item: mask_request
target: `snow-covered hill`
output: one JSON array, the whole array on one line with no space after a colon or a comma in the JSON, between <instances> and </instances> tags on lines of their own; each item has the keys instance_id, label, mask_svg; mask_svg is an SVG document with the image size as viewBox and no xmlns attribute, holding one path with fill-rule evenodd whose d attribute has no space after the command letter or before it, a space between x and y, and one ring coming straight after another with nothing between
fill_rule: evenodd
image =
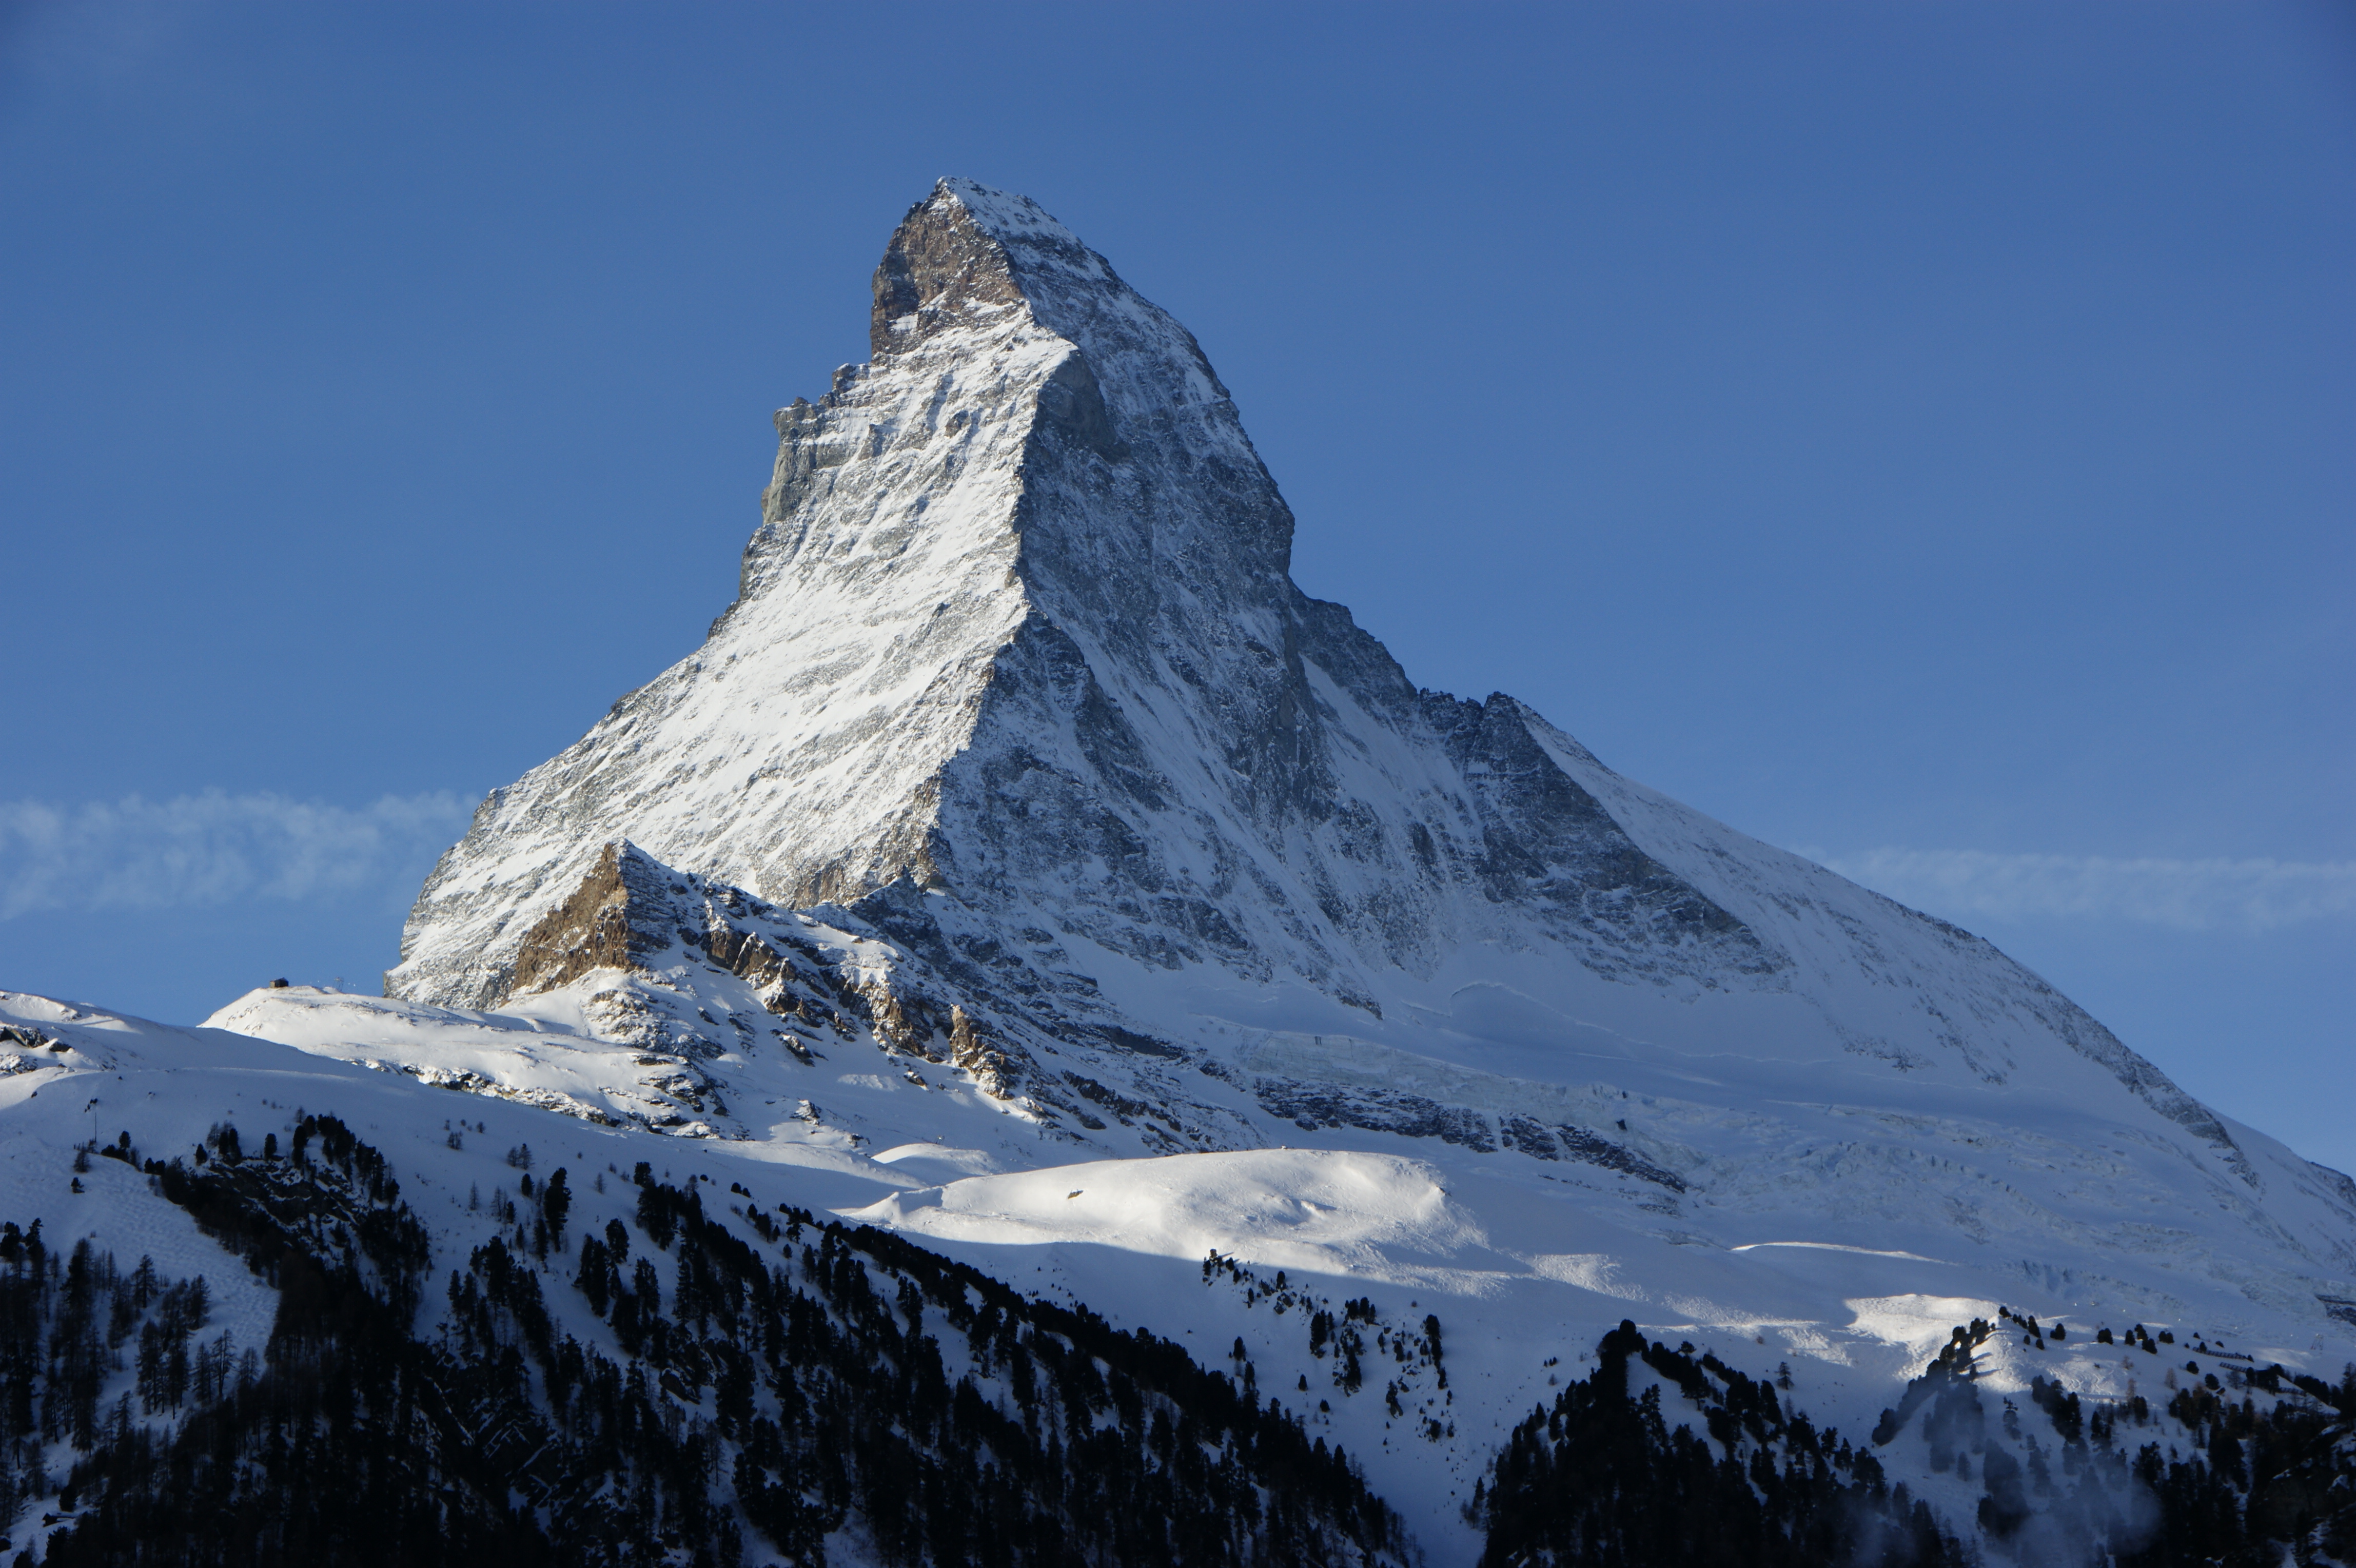
<instances>
[{"instance_id":1,"label":"snow-covered hill","mask_svg":"<svg viewBox=\"0 0 2356 1568\"><path fill-rule=\"evenodd\" d=\"M875 275L874 360L779 413L780 454L734 599L699 651L624 699L582 742L489 799L423 891L381 999L291 986L250 993L188 1032L11 997L0 1106L21 1212L118 1226L111 1202L61 1207L57 1172L71 1143L126 1130L141 1146L189 1143L232 1112L250 1137L330 1107L395 1161L444 1251L481 1245L477 1141L569 1151L578 1182L637 1163L896 1231L1001 1280L1186 1346L1350 1452L1436 1563L1480 1556L1470 1499L1517 1423L1586 1374L1615 1326L1721 1358L1865 1451L1966 1536L2006 1464L2042 1466L2035 1431L1985 1437L1960 1471L1922 1423L1867 1438L1959 1326L2009 1323L1978 1347L1976 1387L2026 1407L2045 1379L2094 1402L2165 1395L2274 1364L2331 1382L2356 1352L2356 1184L2200 1105L2074 1004L1993 948L1626 780L1520 703L1422 692L1340 607L1307 599L1288 578L1290 517L1194 338L1028 200L949 179L908 215Z\"/></svg>"},{"instance_id":2,"label":"snow-covered hill","mask_svg":"<svg viewBox=\"0 0 2356 1568\"><path fill-rule=\"evenodd\" d=\"M304 1117L333 1114L385 1155L445 1273L499 1236L526 1256L515 1214L523 1171L569 1170L577 1237L640 1215L627 1175L644 1160L660 1182L704 1187L707 1208L762 1244L752 1212L798 1208L894 1230L1024 1292L1173 1340L1351 1455L1433 1562L1472 1562L1483 1541L1464 1510L1511 1426L1599 1367L1598 1344L1622 1318L1778 1387L1784 1406L1875 1461L1960 1533L1972 1534L1991 1453L2059 1466L2069 1445L2040 1425L1981 1434L1966 1470L1944 1466L1928 1418L1876 1444L1869 1436L1957 1328L2008 1308L2018 1320L1977 1348L1976 1392L2029 1410L2040 1380L2079 1395L2088 1411L2165 1402L2218 1375L2232 1397L2282 1401L2246 1380L2273 1364L2330 1383L2352 1346L2338 1325L2261 1305L2204 1266L2248 1216L2205 1212L2197 1175L2174 1192L2173 1245L2147 1251L2049 1234L2037 1252L1987 1245L1955 1227L1948 1202L1896 1180L1874 1212L1830 1215L1793 1149L1791 1191L1697 1198L1687 1174L1364 1134L1331 1145L1072 1161L1077 1146L1032 1128L979 1147L948 1142L991 1114L936 1089L888 1090L873 1045L845 1046L806 1073L856 1094L876 1139L857 1144L790 1122L768 1136L680 1138L621 1115L554 1117L528 1093L569 1048L594 1065L609 1047L555 1021L478 1018L295 988L247 999L246 1015L309 1020L308 1050L209 1027L177 1029L19 994L0 997L10 1050L0 1083L0 1218L41 1219L55 1251L86 1240L125 1269L150 1256L169 1278L206 1277L232 1348L270 1343L273 1294L158 1197L135 1161L185 1155L228 1125L249 1151L289 1149ZM576 1285L580 1246L566 1240L538 1267L555 1326L600 1354L622 1354ZM1886 1111L1913 1136L1917 1167L1954 1163L1977 1131ZM410 1030L409 1065L471 1058L506 1073L502 1087L392 1068L392 1050ZM2155 1415L2117 1444L2193 1456L2201 1434ZM515 1065L455 1053L467 1030L531 1036ZM59 1513L55 1492L77 1455L60 1434L26 1517ZM2015 1132L2011 1149L2068 1170L2072 1157L2051 1128ZM429 1291L418 1331L430 1341L456 1331L454 1309ZM387 1043L369 1065L337 1060L364 1031ZM832 1542L833 1562L870 1562L855 1525ZM1662 1117L1665 1102L1634 1093L1617 1108ZM1705 1426L1670 1391L1668 1420ZM2126 1336L2131 1324L2169 1339L2147 1348Z\"/></svg>"}]
</instances>

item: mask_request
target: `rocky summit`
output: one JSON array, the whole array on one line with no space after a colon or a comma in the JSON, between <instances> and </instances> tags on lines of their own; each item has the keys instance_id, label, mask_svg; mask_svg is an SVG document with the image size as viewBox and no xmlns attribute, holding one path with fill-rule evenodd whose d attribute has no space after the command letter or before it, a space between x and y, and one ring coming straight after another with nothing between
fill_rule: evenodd
<instances>
[{"instance_id":1,"label":"rocky summit","mask_svg":"<svg viewBox=\"0 0 2356 1568\"><path fill-rule=\"evenodd\" d=\"M384 1499L452 1498L403 1537L559 1562L2158 1563L2356 1558L2356 1186L2199 1103L2083 1010L1991 946L1625 779L1520 701L1419 689L1375 639L1290 581L1291 515L1194 337L1030 199L947 178L893 232L873 281L872 359L777 413L778 455L734 592L700 649L620 701L579 743L489 797L422 890L381 998L285 985L248 993L192 1032L0 993L0 1107L10 1139L0 1304L68 1348L0 1370L72 1471L0 1466L14 1498L46 1498L50 1562L133 1562L139 1539L182 1541L170 1477L209 1477L221 1520L302 1490L279 1432L318 1423ZM208 1247L238 1252L257 1282L220 1298L272 1355L241 1369L225 1341L180 1427L167 1339L186 1349ZM112 1426L91 1337L102 1304L120 1332L160 1346ZM17 1224L87 1197L94 1245L73 1285ZM315 1405L339 1366L364 1384L363 1426ZM130 1257L166 1246L166 1281L134 1283ZM102 1103L146 1119L102 1146ZM78 1528L71 1494L111 1498Z\"/></svg>"},{"instance_id":2,"label":"rocky summit","mask_svg":"<svg viewBox=\"0 0 2356 1568\"><path fill-rule=\"evenodd\" d=\"M2080 1010L1986 945L1642 790L1508 695L1476 703L1419 689L1342 607L1308 598L1288 576L1292 519L1194 338L1032 201L947 179L894 231L873 279L873 363L840 370L827 396L779 411L780 452L732 603L699 650L626 697L576 746L491 797L419 897L388 996L484 1009L604 970L659 972L658 953L743 972L744 908L829 912L893 948L868 980L915 1010L894 1043L939 1047L953 1006L1024 1046L1095 1047L1162 1059L1223 1026L1282 1026L1396 1043L1654 1041L1683 1049L1843 1056L1993 1087L2071 1058L2092 1064L2230 1167L2247 1164L2222 1126ZM616 857L647 869L625 896ZM690 1031L726 1050L743 1031Z\"/></svg>"},{"instance_id":3,"label":"rocky summit","mask_svg":"<svg viewBox=\"0 0 2356 1568\"><path fill-rule=\"evenodd\" d=\"M841 370L825 398L779 412L780 454L733 603L700 650L626 699L577 746L495 796L420 898L389 993L449 1005L489 1006L528 983L518 958L535 921L571 895L611 841L785 908L837 905L927 928L933 948L977 968L959 983L1014 996L1076 991L1068 941L1137 968L1299 986L1378 1017L1401 980L1444 999L1456 954L1489 943L1666 987L1772 983L1781 966L1755 932L1639 847L1564 766L1579 750L1508 698L1469 703L1419 691L1341 608L1306 598L1287 575L1293 520L1193 337L1030 201L948 180L894 233L873 281L873 364Z\"/></svg>"}]
</instances>

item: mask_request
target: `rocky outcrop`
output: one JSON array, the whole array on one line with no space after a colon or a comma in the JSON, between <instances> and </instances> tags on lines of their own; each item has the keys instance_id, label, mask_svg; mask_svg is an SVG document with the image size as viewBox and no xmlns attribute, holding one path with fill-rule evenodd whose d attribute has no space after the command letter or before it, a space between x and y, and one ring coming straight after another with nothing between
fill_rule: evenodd
<instances>
[{"instance_id":1,"label":"rocky outcrop","mask_svg":"<svg viewBox=\"0 0 2356 1568\"><path fill-rule=\"evenodd\" d=\"M651 980L655 985L597 990L589 1007L609 1018L616 1036L679 1054L642 1058L639 1064L675 1069L644 1083L701 1115L722 1105L707 1059L758 1033L727 1009L721 975L742 981L764 1011L789 1026L767 1031L805 1063L814 1060L813 1042L864 1036L886 1053L949 1064L992 1098L1012 1100L1024 1075L1023 1052L991 1036L962 1007L926 993L949 988L904 954L884 947L864 958L827 942L841 933L809 926L792 913L734 888L664 865L626 840L606 843L577 886L527 932L504 980L489 983L487 1005L510 1004L609 972Z\"/></svg>"},{"instance_id":2,"label":"rocky outcrop","mask_svg":"<svg viewBox=\"0 0 2356 1568\"><path fill-rule=\"evenodd\" d=\"M1023 306L1025 301L1012 274L1012 262L1003 245L988 231L966 202L922 203L893 235L873 276L870 349L878 359L906 352L946 329L973 326Z\"/></svg>"},{"instance_id":3,"label":"rocky outcrop","mask_svg":"<svg viewBox=\"0 0 2356 1568\"><path fill-rule=\"evenodd\" d=\"M991 1042L962 1007L952 1004L949 1059L956 1068L971 1075L984 1091L999 1099L1010 1099L1018 1091L1021 1067L1005 1049Z\"/></svg>"},{"instance_id":4,"label":"rocky outcrop","mask_svg":"<svg viewBox=\"0 0 2356 1568\"><path fill-rule=\"evenodd\" d=\"M551 990L601 968L632 969L635 958L668 944L631 918L634 883L642 918L653 890L644 857L622 843L608 843L573 892L531 927L519 946L506 984L489 999L492 1005L511 996Z\"/></svg>"}]
</instances>

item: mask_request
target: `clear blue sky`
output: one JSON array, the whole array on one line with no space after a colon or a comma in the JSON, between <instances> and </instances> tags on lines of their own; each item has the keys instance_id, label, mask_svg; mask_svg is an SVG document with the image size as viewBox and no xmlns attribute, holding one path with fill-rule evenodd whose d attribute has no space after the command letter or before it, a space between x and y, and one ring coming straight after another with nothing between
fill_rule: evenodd
<instances>
[{"instance_id":1,"label":"clear blue sky","mask_svg":"<svg viewBox=\"0 0 2356 1568\"><path fill-rule=\"evenodd\" d=\"M944 172L1033 194L1197 332L1300 517L1296 578L1353 608L1426 685L1525 697L1629 774L1992 937L2220 1108L2347 1169L2356 1151L2356 31L2346 7L2225 4L1494 6L215 5L0 5L0 983L186 1021L276 973L373 989L416 883L475 799L570 743L618 695L691 650L726 599L774 447L768 413L864 354L868 274L893 223Z\"/></svg>"}]
</instances>

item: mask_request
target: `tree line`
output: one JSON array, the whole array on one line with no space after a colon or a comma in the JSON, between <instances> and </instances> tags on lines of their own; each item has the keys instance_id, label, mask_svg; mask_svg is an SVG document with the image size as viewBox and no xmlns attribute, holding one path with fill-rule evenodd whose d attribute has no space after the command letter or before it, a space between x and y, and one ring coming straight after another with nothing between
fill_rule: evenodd
<instances>
[{"instance_id":1,"label":"tree line","mask_svg":"<svg viewBox=\"0 0 2356 1568\"><path fill-rule=\"evenodd\" d=\"M432 1265L427 1238L382 1156L332 1118L305 1117L283 1156L273 1134L258 1155L221 1126L188 1159L145 1163L153 1186L280 1291L269 1342L226 1361L202 1340L204 1288L115 1269L85 1248L61 1267L33 1230L0 1233L0 1404L74 1449L47 1564L286 1565L475 1563L734 1568L752 1561L820 1564L845 1547L893 1564L1400 1563L1404 1532L1344 1455L1167 1340L1117 1331L1091 1313L1043 1303L893 1235L786 1209L707 1213L698 1183L674 1187L637 1167L635 1213L583 1235L570 1267L548 1260L568 1251L569 1172L525 1187L531 1208L446 1272L446 1316L432 1336L414 1329ZM137 1363L135 1388L106 1412L92 1391ZM26 1477L10 1500L47 1495L57 1477Z\"/></svg>"},{"instance_id":2,"label":"tree line","mask_svg":"<svg viewBox=\"0 0 2356 1568\"><path fill-rule=\"evenodd\" d=\"M1779 1398L1772 1380L1755 1380L1687 1344L1672 1350L1625 1322L1601 1341L1596 1369L1515 1428L1472 1510L1487 1531L1484 1566L1578 1564L1590 1568L1677 1565L1964 1564L1975 1556L1902 1482L1892 1486L1877 1454L1911 1433L1923 1444L1930 1469L1981 1487L1973 1523L2008 1554L2064 1568L2265 1568L2356 1559L2356 1367L2337 1386L2277 1367L2201 1373L2158 1408L2144 1398L2094 1401L2042 1376L2032 1377L2026 1404L1982 1394L1974 1353L1997 1326L1977 1319L1960 1326L1860 1445L1818 1428ZM1658 1374L1632 1393L1633 1364ZM1664 1391L1688 1409L1665 1411Z\"/></svg>"}]
</instances>

